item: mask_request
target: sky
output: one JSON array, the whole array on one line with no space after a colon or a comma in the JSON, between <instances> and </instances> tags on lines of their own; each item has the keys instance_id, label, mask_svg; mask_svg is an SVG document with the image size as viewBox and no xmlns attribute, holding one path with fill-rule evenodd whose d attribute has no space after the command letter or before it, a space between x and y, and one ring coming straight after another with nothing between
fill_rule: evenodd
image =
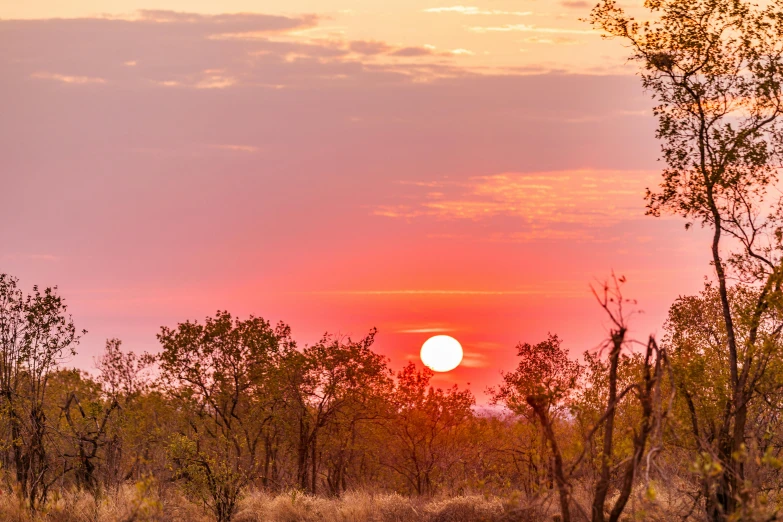
<instances>
[{"instance_id":1,"label":"sky","mask_svg":"<svg viewBox=\"0 0 783 522\"><path fill-rule=\"evenodd\" d=\"M240 0L32 0L0 3L0 224L0 271L19 277L22 287L58 285L78 327L89 330L70 365L92 370L107 338L121 338L126 350L156 352L159 327L202 318L219 310L289 323L300 345L316 342L325 332L359 338L377 326L376 348L396 370L417 357L421 345L430 335L451 334L463 344L463 365L432 380L438 386L469 385L481 403L502 372L514 368L517 343L543 341L549 332L558 334L574 357L601 344L609 328L589 289L614 273L626 276L625 295L640 302L630 332L642 340L650 333L660 336L668 307L678 295L697 293L709 272L707 235L698 229L686 231L680 218L645 216L644 191L658 183L660 166L651 105L620 42L604 40L584 21L592 4L580 1L486 0L462 4L445 0L287 0L283 2ZM643 14L636 2L625 6L634 14Z\"/></svg>"}]
</instances>

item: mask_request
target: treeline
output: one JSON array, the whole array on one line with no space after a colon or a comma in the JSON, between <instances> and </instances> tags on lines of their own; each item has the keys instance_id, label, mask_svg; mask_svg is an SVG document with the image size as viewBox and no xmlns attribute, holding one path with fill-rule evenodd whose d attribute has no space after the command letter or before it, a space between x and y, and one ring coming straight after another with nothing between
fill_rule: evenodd
<instances>
[{"instance_id":1,"label":"treeline","mask_svg":"<svg viewBox=\"0 0 783 522\"><path fill-rule=\"evenodd\" d=\"M186 322L159 330L160 353L140 356L122 349L120 340L110 339L97 361L97 375L61 367L61 360L74 352L81 338L55 288L24 294L13 277L0 275L0 467L3 491L18 496L32 512L45 512L48 499L74 489L86 492L98 499L130 483L177 489L222 522L231 520L243 495L253 490L275 493L293 490L334 497L356 490L396 492L416 496L479 493L522 498L533 504L557 498L561 520L618 520L631 503L655 502L656 494L677 498L667 505L667 516L701 519L719 505L723 468L717 431L726 414L731 375L723 347L726 341L718 289L709 285L701 295L681 298L672 307L660 347L653 338L641 345L628 338L626 320L631 302L621 296L622 278L614 279L595 293L612 323L611 334L602 350L586 352L580 362L569 357L556 334L539 343L518 345L519 364L489 394L507 413L484 413L469 390L432 388L432 371L410 364L393 374L385 358L372 350L375 331L360 340L330 336L311 346L297 347L287 324L273 325L259 318L238 319L223 311L201 322ZM743 466L745 496L735 499L746 520L781 503L783 432L783 379L774 369L783 366L780 335L783 318L778 310L756 328L763 367L751 373L759 399L750 403L741 453L730 457ZM760 297L759 291L738 285L730 290L737 335L746 340L755 326L750 311Z\"/></svg>"},{"instance_id":2,"label":"treeline","mask_svg":"<svg viewBox=\"0 0 783 522\"><path fill-rule=\"evenodd\" d=\"M98 497L129 482L142 482L151 477L165 487L176 487L209 510L219 522L231 520L241 496L251 488L273 492L296 489L313 494L338 496L349 490L366 489L417 495L472 491L501 493L520 490L531 497L555 487L557 455L549 456L545 445L553 430L551 421L541 430L517 403L516 392L529 384L522 366L494 396L523 416L480 414L470 390L433 388L430 383L433 372L410 363L394 375L385 358L372 350L375 330L360 340L330 336L311 346L297 347L286 324L273 325L256 316L242 320L222 311L204 321L160 328L160 354L139 356L123 349L118 339L107 340L104 353L97 359L97 375L62 367L62 360L75 353L83 332L78 332L56 287L24 294L15 278L2 273L0 281L0 467L3 490L20 496L31 511L43 511L51 495L75 488ZM543 384L549 361L536 355L522 357L526 364L539 364L542 374L528 376ZM558 428L574 443L582 438L577 424L569 420ZM603 398L591 393L583 395L584 411L601 410ZM556 336L547 345L563 358ZM605 370L595 359L594 380ZM547 420L557 414L547 405Z\"/></svg>"},{"instance_id":3,"label":"treeline","mask_svg":"<svg viewBox=\"0 0 783 522\"><path fill-rule=\"evenodd\" d=\"M553 479L539 451L542 443L534 426L515 419L475 414L473 396L468 390L431 388L432 371L409 364L394 375L386 359L372 350L375 331L358 340L328 336L312 346L297 347L286 324L273 325L259 318L238 319L223 311L201 322L184 322L173 328L163 327L159 334L160 354L140 356L122 349L120 340L110 339L97 362L97 376L61 367L61 360L73 353L81 338L55 288L24 294L12 276L0 275L0 458L3 490L22 496L30 510L42 510L53 492L76 488L99 496L126 483L153 477L160 484L172 484L209 509L219 521L231 520L240 496L251 487L273 492L296 489L311 493L337 496L348 490L366 488L430 496L438 491L523 489L532 493Z\"/></svg>"}]
</instances>

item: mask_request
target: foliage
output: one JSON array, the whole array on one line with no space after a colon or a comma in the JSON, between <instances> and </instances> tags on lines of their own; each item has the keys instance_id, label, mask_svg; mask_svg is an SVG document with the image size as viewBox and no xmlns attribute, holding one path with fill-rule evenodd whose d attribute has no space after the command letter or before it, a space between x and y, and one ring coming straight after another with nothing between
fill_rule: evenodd
<instances>
[{"instance_id":1,"label":"foliage","mask_svg":"<svg viewBox=\"0 0 783 522\"><path fill-rule=\"evenodd\" d=\"M390 372L387 367L385 358L371 350L375 334L374 330L358 342L324 335L319 343L305 348L301 354L295 353L286 361L285 404L293 415L294 428L298 433L298 468L297 473L300 487L313 493L317 492L319 437L322 432L338 430L342 427L347 428L349 440L354 437L359 423L379 415L378 410L379 401L390 385ZM344 444L333 457L329 480L330 489L336 494L345 489L348 446Z\"/></svg>"},{"instance_id":2,"label":"foliage","mask_svg":"<svg viewBox=\"0 0 783 522\"><path fill-rule=\"evenodd\" d=\"M35 510L46 501L49 489L60 476L71 469L66 461L59 466L61 455L52 454L53 448L46 443L54 428L51 415L47 415L49 379L64 356L75 353L80 337L67 311L67 307L55 288L47 288L42 291L34 286L31 294L26 295L19 289L17 279L0 273L0 412L3 418L1 451L3 470L13 470L16 484L31 509Z\"/></svg>"},{"instance_id":3,"label":"foliage","mask_svg":"<svg viewBox=\"0 0 783 522\"><path fill-rule=\"evenodd\" d=\"M232 517L243 488L252 481L257 473L263 438L269 420L274 414L275 384L279 363L293 348L289 328L281 323L275 330L263 319L251 317L247 320L235 320L226 312L219 312L214 318L208 317L203 325L196 322L180 323L176 330L163 327L158 337L163 347L160 357L160 372L169 393L178 403L185 417L182 427L172 441L170 451L176 477L184 479L190 492L205 503L220 522L229 521Z\"/></svg>"},{"instance_id":4,"label":"foliage","mask_svg":"<svg viewBox=\"0 0 783 522\"><path fill-rule=\"evenodd\" d=\"M695 222L712 230L711 258L715 273L723 335L719 341L726 372L720 372L727 380L725 403L716 405L725 412L715 417L715 458L720 464L720 474L704 477L705 510L711 521L741 517L756 494L747 488L745 455L750 411L763 396L756 385L764 379L777 350L769 350L760 335L762 324L773 320L781 305L783 218L781 199L774 197L783 150L783 131L780 120L783 97L783 1L772 0L761 6L742 0L646 0L652 19L642 22L630 18L614 0L603 0L593 9L590 21L608 36L620 38L631 46L631 58L639 63L642 83L657 103L654 109L665 167L660 189L648 192L648 212L654 216L669 211L687 218L686 228ZM729 281L732 277L755 290L753 304L743 312L733 303ZM747 337L740 338L741 322L746 321ZM697 440L703 437L696 428L692 434Z\"/></svg>"},{"instance_id":5,"label":"foliage","mask_svg":"<svg viewBox=\"0 0 783 522\"><path fill-rule=\"evenodd\" d=\"M429 385L433 372L428 367L418 371L413 363L409 363L397 376L396 386L390 397L392 408L391 416L385 427L389 439L395 442L383 458L382 463L404 478L408 487L418 494L432 494L441 478L464 456L458 449L467 434L465 429L472 415L471 408L475 401L469 390L459 390L456 386L448 390L436 389Z\"/></svg>"}]
</instances>

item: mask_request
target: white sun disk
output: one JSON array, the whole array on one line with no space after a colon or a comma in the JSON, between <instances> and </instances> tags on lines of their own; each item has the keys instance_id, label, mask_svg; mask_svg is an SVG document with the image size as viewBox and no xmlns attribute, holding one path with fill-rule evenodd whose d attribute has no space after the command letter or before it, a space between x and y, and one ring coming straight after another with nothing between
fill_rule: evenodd
<instances>
[{"instance_id":1,"label":"white sun disk","mask_svg":"<svg viewBox=\"0 0 783 522\"><path fill-rule=\"evenodd\" d=\"M445 335L439 335L429 338L422 346L420 356L423 363L432 370L438 372L447 372L456 368L461 362L463 358L463 351L462 347L458 341L452 337Z\"/></svg>"}]
</instances>

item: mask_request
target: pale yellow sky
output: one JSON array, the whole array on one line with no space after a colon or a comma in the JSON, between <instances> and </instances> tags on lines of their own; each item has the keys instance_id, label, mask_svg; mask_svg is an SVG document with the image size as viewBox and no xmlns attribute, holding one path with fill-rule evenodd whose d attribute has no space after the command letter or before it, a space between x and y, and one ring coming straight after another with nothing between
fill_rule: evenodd
<instances>
[{"instance_id":1,"label":"pale yellow sky","mask_svg":"<svg viewBox=\"0 0 783 522\"><path fill-rule=\"evenodd\" d=\"M472 2L465 0L405 0L385 1L351 0L112 0L27 0L23 2L3 0L0 4L0 18L65 18L102 16L131 17L140 9L155 9L210 14L245 12L286 15L316 14L322 18L318 26L294 36L301 39L364 40L382 41L394 46L432 46L439 52L452 54L447 60L462 66L476 68L527 68L589 73L632 72L624 65L624 52L618 43L604 41L579 19L587 16L592 2L549 0L483 0Z\"/></svg>"}]
</instances>

